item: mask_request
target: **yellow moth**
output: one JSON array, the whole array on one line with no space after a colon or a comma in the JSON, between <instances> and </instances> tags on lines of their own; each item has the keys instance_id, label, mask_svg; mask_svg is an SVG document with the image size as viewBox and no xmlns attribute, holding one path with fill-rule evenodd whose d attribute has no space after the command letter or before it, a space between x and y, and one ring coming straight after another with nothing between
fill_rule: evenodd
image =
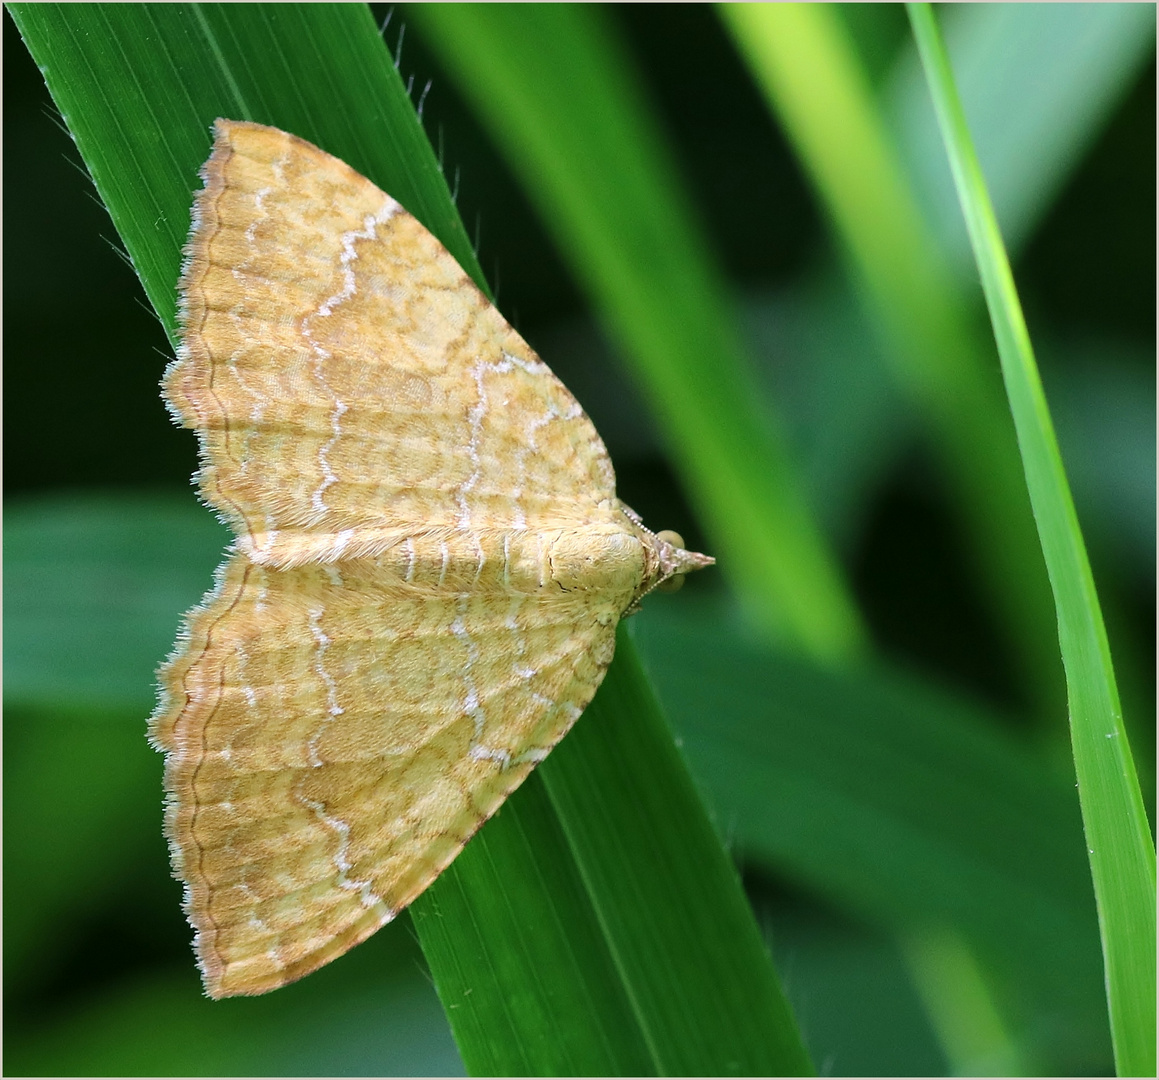
<instances>
[{"instance_id":1,"label":"yellow moth","mask_svg":"<svg viewBox=\"0 0 1159 1080\"><path fill-rule=\"evenodd\" d=\"M198 432L201 496L233 527L237 543L202 603L187 615L175 652L163 667L150 738L165 753L166 829L207 992L214 997L262 993L304 976L366 938L416 898L572 726L594 694L613 655L616 624L651 590L713 560L684 550L676 534L652 534L616 496L614 472L602 441L572 395L502 318L438 241L395 201L347 165L293 135L257 124L219 120L196 202L180 287L182 343L164 378L164 398L178 421Z\"/></svg>"}]
</instances>

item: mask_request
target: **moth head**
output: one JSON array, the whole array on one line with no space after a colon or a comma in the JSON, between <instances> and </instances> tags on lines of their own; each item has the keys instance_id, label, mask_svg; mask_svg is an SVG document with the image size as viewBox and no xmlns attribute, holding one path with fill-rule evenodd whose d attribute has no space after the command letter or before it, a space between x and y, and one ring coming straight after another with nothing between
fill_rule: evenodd
<instances>
[{"instance_id":1,"label":"moth head","mask_svg":"<svg viewBox=\"0 0 1159 1080\"><path fill-rule=\"evenodd\" d=\"M644 548L645 570L643 581L625 615L634 613L643 597L655 589L667 592L675 591L681 587L686 574L713 565L715 558L684 549L684 539L677 533L667 529L655 534L644 527L637 516L625 507L625 511L635 525Z\"/></svg>"},{"instance_id":2,"label":"moth head","mask_svg":"<svg viewBox=\"0 0 1159 1080\"><path fill-rule=\"evenodd\" d=\"M713 565L715 558L684 549L684 539L673 530L663 530L654 535L660 573L655 587L662 591L669 592L677 591L683 584L687 573Z\"/></svg>"}]
</instances>

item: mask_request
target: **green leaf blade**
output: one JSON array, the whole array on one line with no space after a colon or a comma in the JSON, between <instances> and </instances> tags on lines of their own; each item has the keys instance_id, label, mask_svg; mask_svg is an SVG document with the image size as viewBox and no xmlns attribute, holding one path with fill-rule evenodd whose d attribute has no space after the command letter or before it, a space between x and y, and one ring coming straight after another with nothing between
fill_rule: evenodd
<instances>
[{"instance_id":1,"label":"green leaf blade","mask_svg":"<svg viewBox=\"0 0 1159 1080\"><path fill-rule=\"evenodd\" d=\"M749 958L766 950L737 878L701 805L688 772L654 697L639 692L649 684L631 647L611 672L590 709L583 756L565 747L545 773L545 783L562 821L631 998L633 1008L662 1075L697 1075L710 1066L727 1075L752 1075L773 1060L784 1075L811 1075L813 1070L770 965L759 980ZM627 817L615 806L591 803L585 793L611 776L633 810ZM645 850L655 873L633 874L632 863ZM664 891L677 881L685 891L678 906L669 903ZM683 797L676 799L663 777L681 778ZM698 985L707 991L693 998L678 988ZM617 648L631 644L621 623ZM668 948L671 939L686 943L678 952Z\"/></svg>"},{"instance_id":2,"label":"green leaf blade","mask_svg":"<svg viewBox=\"0 0 1159 1080\"><path fill-rule=\"evenodd\" d=\"M929 4L910 4L908 10L923 61L990 312L1042 546L1056 600L1060 642L1069 693L1072 745L1102 937L1112 1035L1119 1075L1149 1075L1155 1071L1155 851L1123 722L1110 651L1094 582L1009 263L936 22Z\"/></svg>"}]
</instances>

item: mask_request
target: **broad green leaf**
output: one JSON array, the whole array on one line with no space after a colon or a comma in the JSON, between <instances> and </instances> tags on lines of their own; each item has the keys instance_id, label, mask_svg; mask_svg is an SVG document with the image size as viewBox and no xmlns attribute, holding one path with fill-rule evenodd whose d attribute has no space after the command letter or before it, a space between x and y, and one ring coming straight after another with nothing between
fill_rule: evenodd
<instances>
[{"instance_id":1,"label":"broad green leaf","mask_svg":"<svg viewBox=\"0 0 1159 1080\"><path fill-rule=\"evenodd\" d=\"M10 501L5 510L4 555L6 569L4 615L14 631L4 638L5 703L74 707L135 708L145 717L153 706L156 667L172 647L181 615L205 593L215 561L220 561L232 537L211 514L197 511L192 495L125 493L112 497L104 493Z\"/></svg>"},{"instance_id":2,"label":"broad green leaf","mask_svg":"<svg viewBox=\"0 0 1159 1080\"><path fill-rule=\"evenodd\" d=\"M635 637L695 775L742 864L758 874L764 867L852 915L906 939L938 928L951 930L970 946L996 980L997 998L1026 1054L1051 1072L1099 1071L1109 1059L1095 916L1081 844L1081 824L1072 781L1060 776L1001 731L1001 719L906 672L873 664L840 673L770 650L746 635L737 613L708 602L642 611L632 626Z\"/></svg>"},{"instance_id":3,"label":"broad green leaf","mask_svg":"<svg viewBox=\"0 0 1159 1080\"><path fill-rule=\"evenodd\" d=\"M419 964L421 957L406 920L368 941L362 956L350 955L319 974L320 985L295 984L282 999L264 998L212 1002L201 995L193 969L163 970L137 982L108 985L70 1011L37 1028L8 1020L5 1044L5 1069L9 1074L31 1076L268 1076L465 1075L438 1000Z\"/></svg>"}]
</instances>

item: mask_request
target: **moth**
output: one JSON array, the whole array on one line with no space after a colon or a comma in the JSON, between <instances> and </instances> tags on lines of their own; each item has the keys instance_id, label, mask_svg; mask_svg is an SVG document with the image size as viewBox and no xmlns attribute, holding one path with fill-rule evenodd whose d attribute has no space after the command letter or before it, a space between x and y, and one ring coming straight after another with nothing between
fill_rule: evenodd
<instances>
[{"instance_id":1,"label":"moth","mask_svg":"<svg viewBox=\"0 0 1159 1080\"><path fill-rule=\"evenodd\" d=\"M180 283L181 344L163 379L163 397L177 423L196 430L200 450L199 491L237 536L204 601L186 615L174 652L162 668L149 738L165 754L166 832L206 991L212 997L264 993L311 972L365 939L420 895L575 722L592 698L614 653L616 624L652 590L714 562L669 533L654 534L616 497L613 467L599 435L572 395L516 333L438 241L391 197L341 161L289 133L252 123L218 120L196 200Z\"/></svg>"}]
</instances>

